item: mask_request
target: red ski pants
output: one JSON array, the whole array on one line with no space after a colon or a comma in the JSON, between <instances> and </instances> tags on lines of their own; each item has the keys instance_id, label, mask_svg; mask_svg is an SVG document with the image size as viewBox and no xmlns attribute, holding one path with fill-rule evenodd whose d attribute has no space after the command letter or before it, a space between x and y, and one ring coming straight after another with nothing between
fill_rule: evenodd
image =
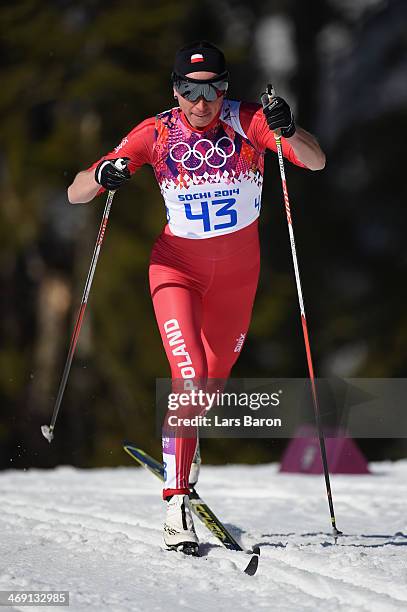
<instances>
[{"instance_id":1,"label":"red ski pants","mask_svg":"<svg viewBox=\"0 0 407 612\"><path fill-rule=\"evenodd\" d=\"M196 381L202 389L202 382L208 379L227 379L239 355L249 327L259 274L260 260L258 233L258 220L250 225L230 234L204 239L189 239L173 235L167 225L155 242L151 255L149 271L150 288L156 319L170 366L173 383L179 384L181 380ZM169 437L163 432L163 454L165 470L164 497L174 494L184 494L189 492L188 484L190 467L196 448L197 438L192 436ZM174 337L178 340L174 346Z\"/></svg>"}]
</instances>

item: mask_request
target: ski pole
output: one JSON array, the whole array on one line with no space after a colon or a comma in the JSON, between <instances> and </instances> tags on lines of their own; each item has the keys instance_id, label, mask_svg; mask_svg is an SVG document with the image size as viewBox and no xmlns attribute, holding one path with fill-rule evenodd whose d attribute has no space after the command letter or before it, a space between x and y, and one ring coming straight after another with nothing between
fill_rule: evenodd
<instances>
[{"instance_id":1,"label":"ski pole","mask_svg":"<svg viewBox=\"0 0 407 612\"><path fill-rule=\"evenodd\" d=\"M326 452L325 441L320 421L320 415L318 397L315 384L315 379L308 331L302 291L294 235L288 192L286 181L280 131L276 130L274 133L278 157L280 173L290 241L293 262L298 296L305 347L312 393L316 424L323 466L329 508L334 537L343 534L337 529L332 496ZM261 96L263 108L270 102L275 93L271 84L268 84L266 93Z\"/></svg>"},{"instance_id":2,"label":"ski pole","mask_svg":"<svg viewBox=\"0 0 407 612\"><path fill-rule=\"evenodd\" d=\"M50 444L54 436L54 429L60 407L67 382L75 350L81 329L84 316L96 266L106 230L111 206L115 191L109 191L108 194L96 242L91 263L86 282L80 307L72 336L68 353L56 400L50 425L41 425L41 432Z\"/></svg>"}]
</instances>

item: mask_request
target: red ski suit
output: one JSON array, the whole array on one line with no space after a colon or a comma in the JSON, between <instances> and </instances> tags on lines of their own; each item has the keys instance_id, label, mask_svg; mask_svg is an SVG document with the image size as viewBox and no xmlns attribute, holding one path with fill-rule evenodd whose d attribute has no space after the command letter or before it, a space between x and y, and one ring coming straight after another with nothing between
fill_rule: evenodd
<instances>
[{"instance_id":1,"label":"red ski suit","mask_svg":"<svg viewBox=\"0 0 407 612\"><path fill-rule=\"evenodd\" d=\"M260 261L258 234L258 218L260 211L265 149L276 151L274 136L268 127L260 105L225 99L219 115L204 129L193 128L178 107L143 121L130 132L113 151L101 159L130 157L129 168L132 174L145 163L150 164L153 168L164 199L167 212L167 223L154 245L151 255L149 271L150 288L157 322L171 370L173 389L180 390L179 381L188 381L202 388L206 379L227 379L239 355L248 331L258 281ZM197 438L163 432L163 454L165 469L164 498L172 494L188 493L189 472L196 448ZM295 164L305 167L296 157L288 141L282 138L283 155Z\"/></svg>"}]
</instances>

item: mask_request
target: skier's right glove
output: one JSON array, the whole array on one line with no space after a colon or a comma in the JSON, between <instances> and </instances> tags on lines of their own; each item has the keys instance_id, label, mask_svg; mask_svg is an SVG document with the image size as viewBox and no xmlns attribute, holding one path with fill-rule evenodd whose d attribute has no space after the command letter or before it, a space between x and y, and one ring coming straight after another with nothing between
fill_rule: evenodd
<instances>
[{"instance_id":1,"label":"skier's right glove","mask_svg":"<svg viewBox=\"0 0 407 612\"><path fill-rule=\"evenodd\" d=\"M102 160L95 169L95 178L96 182L106 189L114 191L118 189L121 185L131 177L130 173L126 165L131 158L125 157L123 158L119 158L106 160Z\"/></svg>"}]
</instances>

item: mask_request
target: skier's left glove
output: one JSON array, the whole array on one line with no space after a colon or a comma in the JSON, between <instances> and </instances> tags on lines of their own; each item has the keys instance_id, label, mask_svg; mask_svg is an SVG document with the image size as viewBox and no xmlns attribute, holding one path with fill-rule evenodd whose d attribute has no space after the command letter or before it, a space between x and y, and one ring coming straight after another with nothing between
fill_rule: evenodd
<instances>
[{"instance_id":1,"label":"skier's left glove","mask_svg":"<svg viewBox=\"0 0 407 612\"><path fill-rule=\"evenodd\" d=\"M270 129L274 131L278 129L281 131L281 135L286 138L293 136L296 130L294 118L290 107L286 101L283 98L276 96L263 108L263 111Z\"/></svg>"}]
</instances>

